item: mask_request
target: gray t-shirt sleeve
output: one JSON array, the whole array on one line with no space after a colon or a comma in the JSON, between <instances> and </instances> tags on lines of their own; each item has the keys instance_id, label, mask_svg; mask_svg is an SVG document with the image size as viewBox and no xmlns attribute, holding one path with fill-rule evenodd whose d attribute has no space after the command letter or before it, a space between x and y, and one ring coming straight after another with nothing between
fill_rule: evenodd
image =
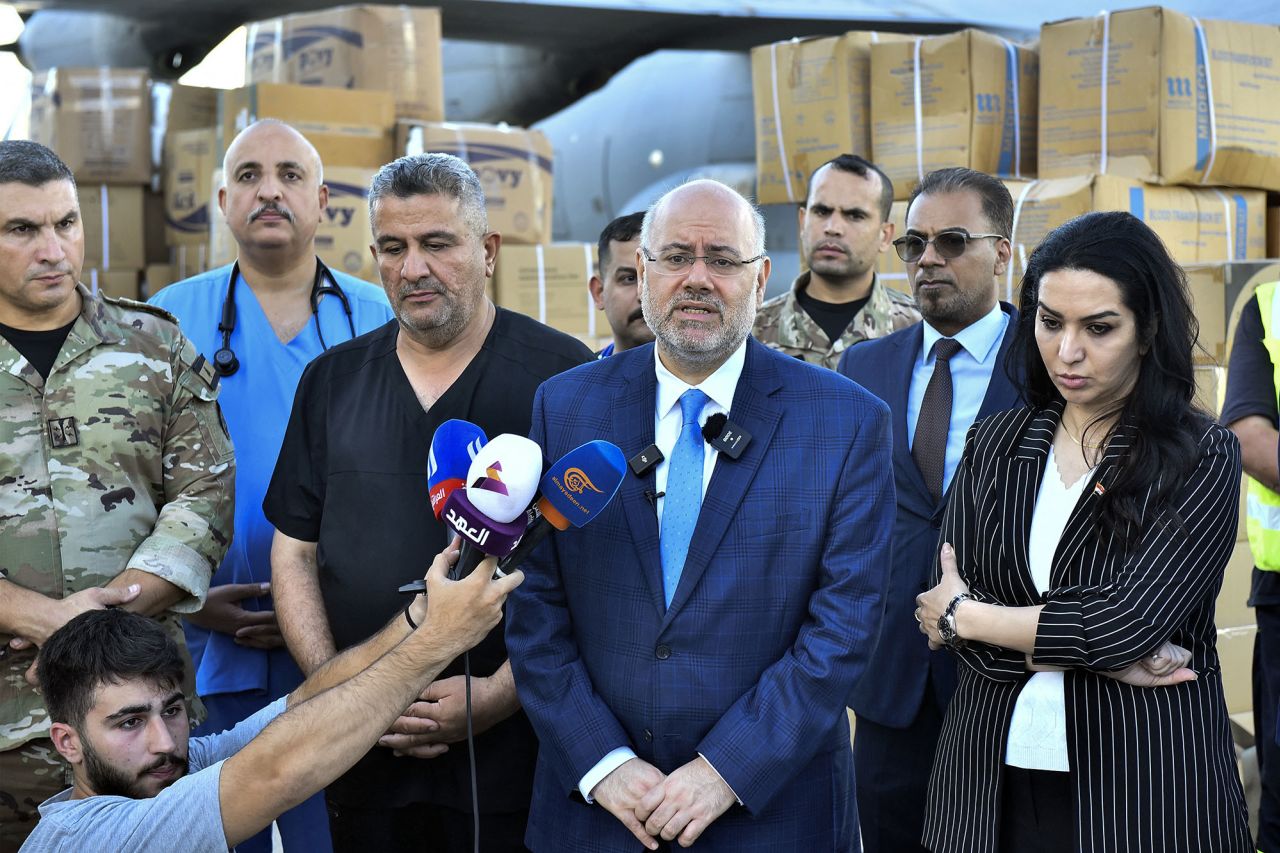
<instances>
[{"instance_id":1,"label":"gray t-shirt sleeve","mask_svg":"<svg viewBox=\"0 0 1280 853\"><path fill-rule=\"evenodd\" d=\"M148 853L161 850L180 850L195 853L224 853L228 848L223 828L219 794L220 774L224 760L240 750L285 709L286 700L281 698L228 731L217 735L192 739L188 747L189 773L154 797L139 800L116 796L97 796L81 800L54 799L41 807L41 819L21 850L25 853L104 851Z\"/></svg>"},{"instance_id":2,"label":"gray t-shirt sleeve","mask_svg":"<svg viewBox=\"0 0 1280 853\"><path fill-rule=\"evenodd\" d=\"M282 697L244 720L231 729L217 734L192 739L189 744L188 757L191 773L230 757L238 752L263 730L271 721L285 711L288 697Z\"/></svg>"}]
</instances>

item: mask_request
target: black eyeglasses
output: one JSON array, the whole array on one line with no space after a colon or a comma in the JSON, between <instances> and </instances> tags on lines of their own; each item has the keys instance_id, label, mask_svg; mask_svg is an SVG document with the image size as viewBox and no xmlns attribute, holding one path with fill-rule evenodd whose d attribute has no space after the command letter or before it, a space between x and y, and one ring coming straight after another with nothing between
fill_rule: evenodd
<instances>
[{"instance_id":1,"label":"black eyeglasses","mask_svg":"<svg viewBox=\"0 0 1280 853\"><path fill-rule=\"evenodd\" d=\"M655 258L649 254L648 250L641 248L646 262L655 264L660 274L673 276L688 273L699 259L706 263L710 275L721 278L735 277L749 265L766 256L761 254L751 258L743 259L721 254L712 254L704 256L697 256L685 250L672 250L664 252Z\"/></svg>"},{"instance_id":2,"label":"black eyeglasses","mask_svg":"<svg viewBox=\"0 0 1280 853\"><path fill-rule=\"evenodd\" d=\"M929 244L933 244L938 255L945 259L954 259L965 253L969 241L990 238L1003 239L1005 235L995 234L969 234L963 231L945 231L938 234L930 241L916 235L909 234L892 241L897 253L904 262L913 263L921 258Z\"/></svg>"}]
</instances>

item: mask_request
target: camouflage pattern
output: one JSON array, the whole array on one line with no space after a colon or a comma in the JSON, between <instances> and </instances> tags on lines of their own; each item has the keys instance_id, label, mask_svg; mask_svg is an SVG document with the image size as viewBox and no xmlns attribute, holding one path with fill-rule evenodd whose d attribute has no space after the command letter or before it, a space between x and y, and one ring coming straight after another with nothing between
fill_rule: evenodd
<instances>
[{"instance_id":1,"label":"camouflage pattern","mask_svg":"<svg viewBox=\"0 0 1280 853\"><path fill-rule=\"evenodd\" d=\"M804 271L795 281L790 292L764 302L757 315L752 333L759 342L792 356L835 370L844 351L859 341L881 337L918 322L921 317L911 296L884 286L877 280L873 280L868 301L849 323L839 340L832 343L823 330L800 306L796 293L806 288L809 283L810 271Z\"/></svg>"},{"instance_id":2,"label":"camouflage pattern","mask_svg":"<svg viewBox=\"0 0 1280 853\"><path fill-rule=\"evenodd\" d=\"M109 582L128 567L163 578L190 594L171 609L178 613L200 609L213 573L227 549L232 533L234 463L232 446L217 405L217 376L166 311L149 305L93 294L79 285L82 308L46 381L4 338L0 336L0 565L11 582L55 599ZM9 635L0 632L0 750L9 750L48 734L49 722L40 696L23 678L36 652L7 650ZM179 619L171 612L160 618L186 653Z\"/></svg>"},{"instance_id":3,"label":"camouflage pattern","mask_svg":"<svg viewBox=\"0 0 1280 853\"><path fill-rule=\"evenodd\" d=\"M49 739L42 738L31 741L16 749L0 752L0 853L16 853L39 819L38 807L41 803L71 786L73 782L70 766L60 756Z\"/></svg>"}]
</instances>

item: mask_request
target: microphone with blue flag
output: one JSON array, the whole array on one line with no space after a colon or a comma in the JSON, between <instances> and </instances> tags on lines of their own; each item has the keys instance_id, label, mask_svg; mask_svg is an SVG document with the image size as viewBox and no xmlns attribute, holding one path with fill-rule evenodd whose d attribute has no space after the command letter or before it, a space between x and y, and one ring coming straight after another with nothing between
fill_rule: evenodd
<instances>
[{"instance_id":1,"label":"microphone with blue flag","mask_svg":"<svg viewBox=\"0 0 1280 853\"><path fill-rule=\"evenodd\" d=\"M499 562L499 571L504 573L518 567L532 551L553 529L562 531L583 526L598 516L614 498L622 482L626 469L626 461L622 451L615 445L605 440L594 440L578 447L563 456L541 477L539 502L529 509L530 520L526 531L516 548Z\"/></svg>"},{"instance_id":2,"label":"microphone with blue flag","mask_svg":"<svg viewBox=\"0 0 1280 853\"><path fill-rule=\"evenodd\" d=\"M484 431L476 425L461 419L450 419L441 424L433 434L428 460L428 486L432 510L437 519L441 517L446 500L457 489L465 486L468 472L475 457L488 441Z\"/></svg>"}]
</instances>

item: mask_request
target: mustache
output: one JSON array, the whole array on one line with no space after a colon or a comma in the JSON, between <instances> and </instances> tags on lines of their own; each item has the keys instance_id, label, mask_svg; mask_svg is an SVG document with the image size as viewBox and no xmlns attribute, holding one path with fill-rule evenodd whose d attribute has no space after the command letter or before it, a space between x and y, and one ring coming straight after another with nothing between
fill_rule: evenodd
<instances>
[{"instance_id":1,"label":"mustache","mask_svg":"<svg viewBox=\"0 0 1280 853\"><path fill-rule=\"evenodd\" d=\"M285 217L290 223L294 222L295 216L285 207L274 202L270 202L262 205L252 211L247 219L250 224L255 221L266 213L273 213Z\"/></svg>"},{"instance_id":2,"label":"mustache","mask_svg":"<svg viewBox=\"0 0 1280 853\"><path fill-rule=\"evenodd\" d=\"M143 770L139 775L141 776L156 770L161 770L171 766L181 771L184 775L188 768L188 760L173 753L161 756L154 762Z\"/></svg>"},{"instance_id":3,"label":"mustache","mask_svg":"<svg viewBox=\"0 0 1280 853\"><path fill-rule=\"evenodd\" d=\"M397 291L398 298L402 299L414 295L422 293L435 293L439 294L445 291L444 287L438 280L430 279L420 279L415 281L402 284Z\"/></svg>"},{"instance_id":4,"label":"mustache","mask_svg":"<svg viewBox=\"0 0 1280 853\"><path fill-rule=\"evenodd\" d=\"M725 311L725 302L721 299L706 293L700 293L692 291L687 291L671 301L671 308L668 313L669 315L676 310L675 305L678 303L695 303L709 306L714 308L722 315Z\"/></svg>"}]
</instances>

